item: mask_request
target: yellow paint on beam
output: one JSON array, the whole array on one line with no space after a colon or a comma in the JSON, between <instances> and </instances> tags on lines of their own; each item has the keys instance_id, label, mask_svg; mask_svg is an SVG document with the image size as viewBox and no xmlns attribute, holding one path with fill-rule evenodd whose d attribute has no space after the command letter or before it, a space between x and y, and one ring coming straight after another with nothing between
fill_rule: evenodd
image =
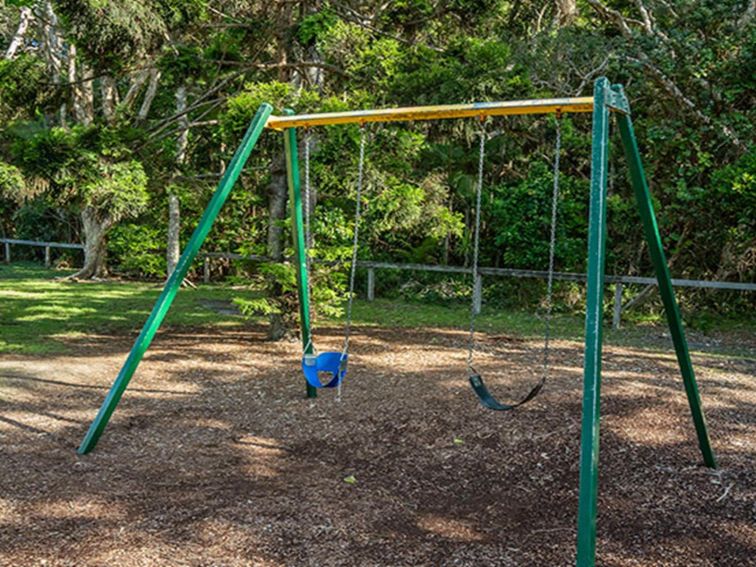
<instances>
[{"instance_id":1,"label":"yellow paint on beam","mask_svg":"<svg viewBox=\"0 0 756 567\"><path fill-rule=\"evenodd\" d=\"M467 104L428 106L382 109L284 116L270 116L265 127L279 130L289 128L356 123L406 121L464 118L487 116L520 115L562 113L585 113L593 111L593 97L588 97L569 98L477 103Z\"/></svg>"}]
</instances>

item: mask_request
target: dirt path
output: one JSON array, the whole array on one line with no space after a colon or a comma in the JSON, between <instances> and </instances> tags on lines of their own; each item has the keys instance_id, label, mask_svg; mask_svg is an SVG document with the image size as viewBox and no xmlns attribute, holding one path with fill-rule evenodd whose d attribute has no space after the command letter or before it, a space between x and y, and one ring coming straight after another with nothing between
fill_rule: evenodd
<instances>
[{"instance_id":1,"label":"dirt path","mask_svg":"<svg viewBox=\"0 0 756 567\"><path fill-rule=\"evenodd\" d=\"M554 376L541 396L518 412L501 415L481 409L465 382L462 332L358 329L353 340L353 360L341 404L328 392L315 402L304 399L296 345L263 342L261 330L164 331L148 354L95 453L81 458L74 451L130 347L130 337L93 337L72 344L68 356L26 359L7 356L0 359L0 562L4 565L285 565L569 565L573 560L576 520L582 349L575 343L557 342ZM613 347L605 350L598 547L601 566L747 565L756 555L756 362L699 356L695 359L711 433L722 469L717 475L702 467L674 356ZM478 365L498 395L522 395L539 372L540 345L501 337L485 341L492 354L482 355ZM320 349L340 345L338 335L322 336ZM352 474L357 484L342 481Z\"/></svg>"}]
</instances>

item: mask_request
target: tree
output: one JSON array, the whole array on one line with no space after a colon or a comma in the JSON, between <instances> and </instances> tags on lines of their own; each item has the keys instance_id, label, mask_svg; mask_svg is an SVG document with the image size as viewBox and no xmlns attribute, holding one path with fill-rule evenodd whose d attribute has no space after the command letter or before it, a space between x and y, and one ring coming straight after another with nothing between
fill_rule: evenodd
<instances>
[{"instance_id":1,"label":"tree","mask_svg":"<svg viewBox=\"0 0 756 567\"><path fill-rule=\"evenodd\" d=\"M111 163L98 159L85 174L79 195L81 215L85 240L85 259L83 268L71 278L94 278L107 276L106 257L106 234L120 220L136 216L146 208L148 200L146 175L140 163L134 160Z\"/></svg>"},{"instance_id":2,"label":"tree","mask_svg":"<svg viewBox=\"0 0 756 567\"><path fill-rule=\"evenodd\" d=\"M94 214L84 203L93 170L138 161L146 177L151 206L116 229L117 254L110 253L113 266L156 277L167 263L169 271L251 116L262 100L301 112L590 94L592 83L601 73L628 86L639 141L657 202L660 226L678 275L753 278L752 172L756 35L754 1L580 0L349 2L207 2L203 0L41 0L0 7L0 50L13 56L0 59L0 160L20 168L25 205L6 199L0 212L4 228L30 232L25 211L56 209L45 217L44 234L61 224L91 243L92 265L104 265L105 246L99 238L115 220ZM481 126L476 120L369 126L368 164L361 258L464 264L469 254L473 185L477 169L474 141ZM485 262L543 268L543 205L554 125L548 117L491 119L485 171L488 200L484 211L481 255ZM316 255L341 267L313 268L318 307L334 314L343 295L354 208L355 154L360 133L356 127L312 129L312 178L318 206L312 209ZM286 182L280 135L269 134L261 140L207 242L207 250L250 253L284 260L291 253ZM589 174L589 139L580 117L563 117L563 187L558 260L564 270L581 271L584 258L586 180ZM612 216L607 271L643 273L649 270L621 160L611 161L609 212ZM296 316L290 266L245 266L263 297L256 310L270 315L270 337L290 335ZM123 259L136 240L145 263ZM142 209L139 200L126 195L128 215ZM68 149L61 133L69 132L77 145ZM124 179L123 172L109 171L105 177ZM50 147L32 146L47 136Z\"/></svg>"}]
</instances>

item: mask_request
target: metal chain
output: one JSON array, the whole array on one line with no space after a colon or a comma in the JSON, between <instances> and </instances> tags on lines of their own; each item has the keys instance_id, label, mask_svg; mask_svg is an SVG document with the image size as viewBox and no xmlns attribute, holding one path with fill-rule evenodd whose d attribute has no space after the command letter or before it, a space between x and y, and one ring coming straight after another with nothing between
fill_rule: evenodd
<instances>
[{"instance_id":1,"label":"metal chain","mask_svg":"<svg viewBox=\"0 0 756 567\"><path fill-rule=\"evenodd\" d=\"M311 181L310 174L311 133L308 130L306 133L304 148L305 174L305 190L304 201L305 223L305 243L308 250L312 245L312 238L310 220ZM309 253L307 256L307 260L309 263Z\"/></svg>"},{"instance_id":2,"label":"metal chain","mask_svg":"<svg viewBox=\"0 0 756 567\"><path fill-rule=\"evenodd\" d=\"M484 161L485 157L485 150L486 132L484 128L480 133L479 155L478 166L478 177L476 189L476 197L475 220L473 251L472 274L473 291L470 312L470 321L467 360L466 362L469 375L475 373L472 366L475 347L476 298L476 292L477 288L476 283L478 276L479 248L481 221L481 211Z\"/></svg>"},{"instance_id":3,"label":"metal chain","mask_svg":"<svg viewBox=\"0 0 756 567\"><path fill-rule=\"evenodd\" d=\"M549 249L549 260L547 284L545 328L543 363L543 372L542 381L546 380L549 374L551 328L551 324L553 304L553 289L555 258L557 219L559 194L560 160L561 140L561 117L557 116L555 150L553 170L553 183L551 217Z\"/></svg>"},{"instance_id":4,"label":"metal chain","mask_svg":"<svg viewBox=\"0 0 756 567\"><path fill-rule=\"evenodd\" d=\"M361 130L358 169L358 175L356 191L356 201L352 253L349 286L344 343L342 354L348 353L352 322L352 309L356 274L359 239L359 230L362 212L361 208L364 174L364 167L366 136L366 131L363 125Z\"/></svg>"},{"instance_id":5,"label":"metal chain","mask_svg":"<svg viewBox=\"0 0 756 567\"><path fill-rule=\"evenodd\" d=\"M312 239L310 221L311 204L310 206L311 196L310 163L311 135L310 132L306 130L304 142L304 173L305 181L304 204L305 236L305 258L307 274L308 275L306 292L309 306L311 304L312 292L312 287L311 276L312 278L310 251L312 244ZM312 324L310 328L308 343L303 348L305 353L313 343Z\"/></svg>"},{"instance_id":6,"label":"metal chain","mask_svg":"<svg viewBox=\"0 0 756 567\"><path fill-rule=\"evenodd\" d=\"M366 138L366 129L362 124L360 135L360 144L358 168L358 175L356 191L356 206L355 211L352 253L348 296L347 303L346 324L343 348L342 351L342 361L348 353L352 323L352 311L357 264L357 260L359 243L359 230L362 212L361 207L364 176L364 169ZM342 384L339 381L337 392L337 400L340 401Z\"/></svg>"}]
</instances>

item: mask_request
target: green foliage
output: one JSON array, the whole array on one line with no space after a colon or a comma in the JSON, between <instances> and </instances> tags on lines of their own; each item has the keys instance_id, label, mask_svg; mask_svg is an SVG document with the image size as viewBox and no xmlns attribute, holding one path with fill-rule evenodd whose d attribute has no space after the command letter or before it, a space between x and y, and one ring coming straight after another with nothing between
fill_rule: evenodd
<instances>
[{"instance_id":1,"label":"green foliage","mask_svg":"<svg viewBox=\"0 0 756 567\"><path fill-rule=\"evenodd\" d=\"M45 90L45 66L42 60L27 54L23 54L12 60L4 59L0 60L0 111L0 120L7 121L32 114L38 106L47 102L50 93Z\"/></svg>"},{"instance_id":2,"label":"green foliage","mask_svg":"<svg viewBox=\"0 0 756 567\"><path fill-rule=\"evenodd\" d=\"M257 293L262 292L264 296L250 299L246 297L234 297L234 302L245 317L253 317L261 315L268 316L274 314L281 316L286 327L290 329L296 328L297 309L296 278L292 265L267 262L259 265L258 270L252 275L250 289Z\"/></svg>"},{"instance_id":3,"label":"green foliage","mask_svg":"<svg viewBox=\"0 0 756 567\"><path fill-rule=\"evenodd\" d=\"M496 186L491 189L494 195L491 211L491 220L495 237L495 243L502 256L503 266L514 268L546 269L548 265L548 254L551 216L553 174L549 165L542 162L534 162L524 180L515 184ZM580 196L587 194L587 184L562 175L560 179L560 197L558 209L556 264L573 268L581 265L585 257L584 244L586 235L585 218L585 199Z\"/></svg>"},{"instance_id":4,"label":"green foliage","mask_svg":"<svg viewBox=\"0 0 756 567\"><path fill-rule=\"evenodd\" d=\"M193 78L201 76L206 64L202 56L202 49L198 46L179 45L167 50L161 58L159 62L159 66L165 77L169 78L175 84L179 84Z\"/></svg>"},{"instance_id":5,"label":"green foliage","mask_svg":"<svg viewBox=\"0 0 756 567\"><path fill-rule=\"evenodd\" d=\"M13 214L14 237L21 239L51 241L66 240L61 237L59 224L55 221L59 220L54 213L53 202L44 198L35 198L24 202ZM24 253L23 248L17 252Z\"/></svg>"},{"instance_id":6,"label":"green foliage","mask_svg":"<svg viewBox=\"0 0 756 567\"><path fill-rule=\"evenodd\" d=\"M18 201L23 200L23 195L25 184L23 176L18 168L12 165L0 161L0 198Z\"/></svg>"},{"instance_id":7,"label":"green foliage","mask_svg":"<svg viewBox=\"0 0 756 567\"><path fill-rule=\"evenodd\" d=\"M83 205L101 211L113 222L117 222L122 219L136 216L146 208L149 196L146 190L147 178L143 168L138 161L132 161L112 163L101 161L96 162L88 173L88 178L81 188Z\"/></svg>"},{"instance_id":8,"label":"green foliage","mask_svg":"<svg viewBox=\"0 0 756 567\"><path fill-rule=\"evenodd\" d=\"M55 76L33 28L16 60L0 62L0 226L5 233L47 234L77 241L80 229L76 215L89 203L117 216L140 215L112 233L111 256L123 272L160 276L168 193L179 195L182 211L181 241L185 243L256 109L264 102L301 113L396 106L590 94L594 78L602 74L626 85L663 238L675 276L753 281L756 274L753 95L756 85L756 29L742 0L669 1L647 0L650 28L636 3L619 0L602 2L626 19L626 28L587 2L578 2L575 21L560 26L554 1L406 0L345 6L321 2L318 10L278 8L254 1L212 5L204 0L59 0L54 3L65 42L78 48L77 75L93 93L93 121L79 119L66 66ZM366 126L368 137L360 259L462 264L469 261L477 164L477 119ZM487 120L481 263L543 270L547 259L554 121L551 117L531 116ZM359 125L298 130L299 139L312 138L312 185L318 201L312 220L315 258L337 262L336 268L313 267L313 294L319 314L336 314L344 298L354 221ZM205 250L267 254L271 189L283 172L281 134L266 130L206 242ZM584 270L590 152L589 116L564 116L557 266L566 271ZM650 274L651 269L617 139L613 139L610 161L608 273ZM224 269L233 275L253 270L255 296L247 312L294 313L291 272L254 268L240 261ZM467 283L418 278L400 294L425 301L464 301ZM486 300L501 305L536 306L542 290L529 281L488 286ZM125 100L137 72L154 66L163 73L148 118L136 118L147 87L143 84L127 108ZM176 164L176 87L187 86L191 130L186 161ZM744 294L683 293L686 304L727 311L753 307ZM122 105L112 123L102 113L101 73L115 79ZM578 291L564 289L563 305L579 310ZM14 32L15 8L7 8L6 37ZM657 306L650 303L638 317L657 316ZM283 242L290 242L290 227L283 221ZM406 280L392 276L385 280L396 287Z\"/></svg>"},{"instance_id":9,"label":"green foliage","mask_svg":"<svg viewBox=\"0 0 756 567\"><path fill-rule=\"evenodd\" d=\"M296 276L293 265L267 262L258 265L246 282L255 297L235 297L234 302L246 317L276 314L281 316L288 328L296 328L298 323L298 306ZM346 272L343 266L339 268L312 263L310 271L310 296L313 318L316 322L322 318L337 317L343 313L342 304L346 298ZM275 289L276 293L271 293L271 289Z\"/></svg>"},{"instance_id":10,"label":"green foliage","mask_svg":"<svg viewBox=\"0 0 756 567\"><path fill-rule=\"evenodd\" d=\"M141 163L132 159L124 159L128 155L110 135L110 131L79 127L74 129L54 128L38 130L21 131L12 144L15 161L25 173L28 181L24 186L27 195L32 197L47 191L61 203L70 203L77 207L91 207L98 210L112 222L139 214L146 207L149 196L147 192L147 176Z\"/></svg>"},{"instance_id":11,"label":"green foliage","mask_svg":"<svg viewBox=\"0 0 756 567\"><path fill-rule=\"evenodd\" d=\"M62 128L55 128L45 129L36 124L26 128L18 128L13 132L17 134L11 149L13 158L24 171L28 177L37 179L44 183L55 183L62 186L70 186L73 182L74 172L77 168L79 152L78 147L78 134L81 130L73 131Z\"/></svg>"},{"instance_id":12,"label":"green foliage","mask_svg":"<svg viewBox=\"0 0 756 567\"><path fill-rule=\"evenodd\" d=\"M316 106L319 98L317 94L311 91L294 89L291 84L283 83L279 81L272 81L263 83L250 83L245 85L244 90L229 99L226 110L222 118L221 129L223 135L237 140L239 135L246 130L250 120L261 104L265 102L270 103L279 114L286 108L296 108L302 113Z\"/></svg>"},{"instance_id":13,"label":"green foliage","mask_svg":"<svg viewBox=\"0 0 756 567\"><path fill-rule=\"evenodd\" d=\"M165 234L163 230L150 226L131 223L117 225L110 233L108 239L108 253L118 272L136 276L157 277L164 277L166 268L163 253L165 246Z\"/></svg>"},{"instance_id":14,"label":"green foliage","mask_svg":"<svg viewBox=\"0 0 756 567\"><path fill-rule=\"evenodd\" d=\"M304 45L308 45L316 42L327 34L339 21L336 15L330 9L322 9L317 12L306 16L299 22L297 33L298 40Z\"/></svg>"},{"instance_id":15,"label":"green foliage","mask_svg":"<svg viewBox=\"0 0 756 567\"><path fill-rule=\"evenodd\" d=\"M64 21L72 39L96 69L114 71L153 50L161 44L167 32L166 23L163 18L161 7L157 2L135 0L56 0L56 7L60 16ZM166 7L171 5L178 7L178 2L166 3Z\"/></svg>"}]
</instances>

